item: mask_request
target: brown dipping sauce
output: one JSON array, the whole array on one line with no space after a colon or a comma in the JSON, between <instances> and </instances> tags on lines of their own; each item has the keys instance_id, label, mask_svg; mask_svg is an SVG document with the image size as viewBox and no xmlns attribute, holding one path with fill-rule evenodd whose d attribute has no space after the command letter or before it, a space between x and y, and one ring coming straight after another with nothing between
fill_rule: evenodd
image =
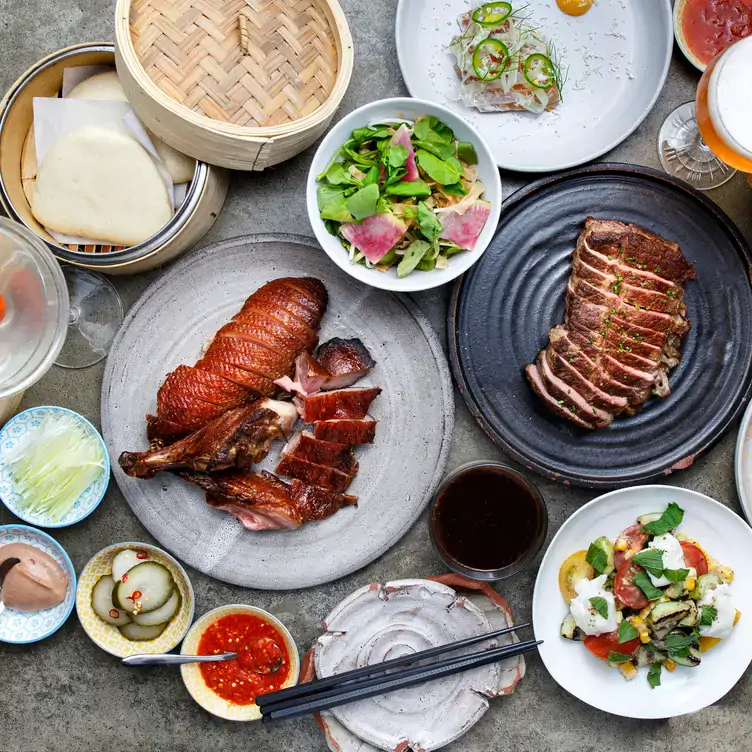
<instances>
[{"instance_id":1,"label":"brown dipping sauce","mask_svg":"<svg viewBox=\"0 0 752 752\"><path fill-rule=\"evenodd\" d=\"M541 502L521 479L500 468L485 466L470 469L452 479L440 493L433 510L434 530L437 544L448 557L469 568L480 570L497 570L510 566L524 557L535 543L545 523Z\"/></svg>"}]
</instances>

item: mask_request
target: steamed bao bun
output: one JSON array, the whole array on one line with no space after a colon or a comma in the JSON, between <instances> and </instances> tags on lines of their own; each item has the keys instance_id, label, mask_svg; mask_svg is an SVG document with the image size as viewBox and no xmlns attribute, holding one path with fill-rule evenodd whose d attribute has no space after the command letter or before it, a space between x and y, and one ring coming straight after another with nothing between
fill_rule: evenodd
<instances>
[{"instance_id":1,"label":"steamed bao bun","mask_svg":"<svg viewBox=\"0 0 752 752\"><path fill-rule=\"evenodd\" d=\"M67 98L79 99L128 101L118 77L116 71L107 71L90 77L81 82L68 93ZM169 173L174 184L183 183L192 180L195 168L195 160L179 152L147 130L154 147Z\"/></svg>"}]
</instances>

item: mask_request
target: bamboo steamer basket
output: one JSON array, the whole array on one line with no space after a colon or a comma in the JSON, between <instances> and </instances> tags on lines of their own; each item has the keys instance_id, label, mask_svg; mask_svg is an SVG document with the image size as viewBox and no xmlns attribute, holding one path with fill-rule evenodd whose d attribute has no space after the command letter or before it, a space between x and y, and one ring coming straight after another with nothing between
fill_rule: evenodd
<instances>
[{"instance_id":1,"label":"bamboo steamer basket","mask_svg":"<svg viewBox=\"0 0 752 752\"><path fill-rule=\"evenodd\" d=\"M116 0L116 61L120 79L134 110L147 127L173 147L202 161L238 170L261 170L297 155L325 133L347 89L353 69L353 42L345 16L336 0Z\"/></svg>"},{"instance_id":2,"label":"bamboo steamer basket","mask_svg":"<svg viewBox=\"0 0 752 752\"><path fill-rule=\"evenodd\" d=\"M115 60L114 45L103 43L72 46L51 54L27 70L13 85L0 102L0 202L9 217L25 225L45 241L59 260L81 267L113 275L131 274L156 268L175 258L196 244L212 226L224 202L228 184L228 176L225 170L199 162L185 200L168 224L152 237L135 246L120 248L108 245L66 246L58 244L33 217L24 186L22 166L25 142L33 120L33 97L57 97L62 85L63 70L70 66L113 65Z\"/></svg>"}]
</instances>

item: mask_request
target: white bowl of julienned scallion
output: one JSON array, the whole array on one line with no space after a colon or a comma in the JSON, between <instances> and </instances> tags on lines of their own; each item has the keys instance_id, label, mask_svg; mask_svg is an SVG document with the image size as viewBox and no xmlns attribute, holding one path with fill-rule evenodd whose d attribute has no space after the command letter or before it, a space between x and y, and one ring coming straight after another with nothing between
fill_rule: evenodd
<instances>
[{"instance_id":1,"label":"white bowl of julienned scallion","mask_svg":"<svg viewBox=\"0 0 752 752\"><path fill-rule=\"evenodd\" d=\"M310 220L318 241L333 261L351 276L374 287L401 292L424 290L445 284L465 272L480 258L494 235L501 210L502 192L498 169L486 143L469 123L444 107L421 100L398 98L373 102L350 113L331 129L314 156L307 181L307 205Z\"/></svg>"}]
</instances>

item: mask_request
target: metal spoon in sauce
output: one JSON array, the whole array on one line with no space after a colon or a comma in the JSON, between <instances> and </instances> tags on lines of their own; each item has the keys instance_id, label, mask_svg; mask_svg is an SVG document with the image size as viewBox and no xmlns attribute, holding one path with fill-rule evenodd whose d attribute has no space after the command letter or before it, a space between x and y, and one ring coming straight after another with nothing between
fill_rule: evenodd
<instances>
[{"instance_id":1,"label":"metal spoon in sauce","mask_svg":"<svg viewBox=\"0 0 752 752\"><path fill-rule=\"evenodd\" d=\"M7 558L0 566L0 614L2 614L6 607L3 601L2 591L5 578L12 567L21 562L19 558Z\"/></svg>"},{"instance_id":2,"label":"metal spoon in sauce","mask_svg":"<svg viewBox=\"0 0 752 752\"><path fill-rule=\"evenodd\" d=\"M263 675L273 673L279 669L283 662L283 654L278 645L270 638L259 638L250 641L240 647L237 653L228 653L212 655L180 655L174 654L136 655L123 658L122 663L126 665L139 667L148 666L183 665L192 663L213 662L237 659L242 666L247 669Z\"/></svg>"}]
</instances>

